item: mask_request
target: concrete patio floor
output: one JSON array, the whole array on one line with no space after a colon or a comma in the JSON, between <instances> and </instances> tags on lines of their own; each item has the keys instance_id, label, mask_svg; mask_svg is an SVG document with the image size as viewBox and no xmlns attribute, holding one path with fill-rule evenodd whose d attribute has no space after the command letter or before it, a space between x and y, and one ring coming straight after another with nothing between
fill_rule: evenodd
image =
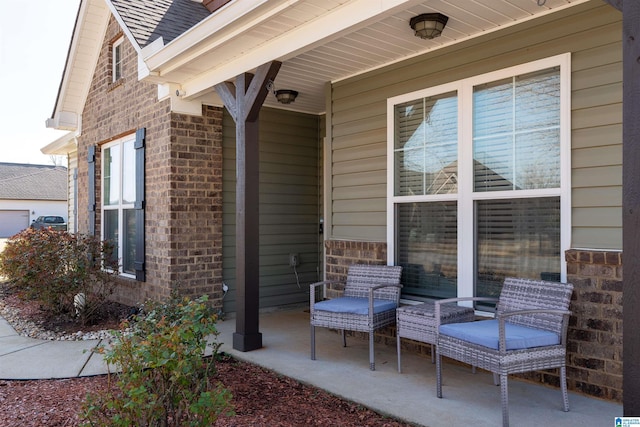
<instances>
[{"instance_id":1,"label":"concrete patio floor","mask_svg":"<svg viewBox=\"0 0 640 427\"><path fill-rule=\"evenodd\" d=\"M230 318L218 323L220 349L239 359L253 363L356 402L381 413L402 419L417 425L433 427L446 426L458 426L493 427L501 425L500 388L493 384L492 375L485 372L472 373L469 367L448 363L443 364L443 399L436 398L436 378L435 365L430 363L430 359L406 352L402 353L402 373L398 373L396 347L377 343L375 348L376 371L369 371L368 354L368 341L356 338L347 339L347 348L342 347L339 334L324 328L316 328L316 361L310 360L310 344L309 313L302 308L262 313L260 319L260 331L263 337L263 349L247 352L240 352L232 348L232 335L236 330L235 319ZM569 393L570 412L562 412L562 399L559 389L509 378L509 410L511 427L568 426L593 427L614 426L614 417L623 415L622 405L593 398L573 392Z\"/></svg>"},{"instance_id":2,"label":"concrete patio floor","mask_svg":"<svg viewBox=\"0 0 640 427\"><path fill-rule=\"evenodd\" d=\"M263 336L263 349L241 353L232 348L232 335L236 330L234 318L218 322L220 350L240 359L256 364L314 386L382 413L422 426L459 426L501 426L500 388L493 385L492 375L481 371L473 375L469 367L451 363L443 363L443 399L438 399L435 394L436 383L435 368L428 357L423 357L404 351L402 357L403 373L397 373L397 359L395 345L376 344L376 371L369 371L368 340L348 337L346 348L342 347L339 333L323 328L316 328L316 361L310 360L310 346L309 313L302 307L291 309L261 313L260 330ZM98 344L98 340L77 342L36 340L19 336L4 319L0 319L0 379L29 379L62 378L103 374L108 371L101 355L87 351ZM570 412L562 412L561 391L552 387L511 379L509 383L510 413L511 427L568 426L592 427L615 426L614 418L623 414L622 405L600 400L573 392L569 394Z\"/></svg>"}]
</instances>

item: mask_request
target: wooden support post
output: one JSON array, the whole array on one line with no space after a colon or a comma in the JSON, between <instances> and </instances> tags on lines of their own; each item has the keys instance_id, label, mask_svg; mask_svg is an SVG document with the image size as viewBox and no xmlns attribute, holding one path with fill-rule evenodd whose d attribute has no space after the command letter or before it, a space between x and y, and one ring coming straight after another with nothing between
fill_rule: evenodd
<instances>
[{"instance_id":1,"label":"wooden support post","mask_svg":"<svg viewBox=\"0 0 640 427\"><path fill-rule=\"evenodd\" d=\"M267 83L275 78L282 63L274 61L257 68L255 76L246 72L236 77L235 85L227 82L216 85L215 88L236 124L236 286L237 294L236 331L233 336L233 348L240 351L251 351L262 347L262 336L259 330L259 158L259 134L258 121L260 109L268 93Z\"/></svg>"},{"instance_id":2,"label":"wooden support post","mask_svg":"<svg viewBox=\"0 0 640 427\"><path fill-rule=\"evenodd\" d=\"M623 231L623 404L624 416L640 416L640 333L636 330L640 322L640 0L621 0L623 16L623 33L622 37L623 51Z\"/></svg>"},{"instance_id":3,"label":"wooden support post","mask_svg":"<svg viewBox=\"0 0 640 427\"><path fill-rule=\"evenodd\" d=\"M640 335L637 331L637 327L640 323L640 252L640 73L640 0L603 0L622 13L623 21L622 43L623 49L623 213L623 296L622 300L623 310L623 408L624 416L633 417L640 416Z\"/></svg>"}]
</instances>

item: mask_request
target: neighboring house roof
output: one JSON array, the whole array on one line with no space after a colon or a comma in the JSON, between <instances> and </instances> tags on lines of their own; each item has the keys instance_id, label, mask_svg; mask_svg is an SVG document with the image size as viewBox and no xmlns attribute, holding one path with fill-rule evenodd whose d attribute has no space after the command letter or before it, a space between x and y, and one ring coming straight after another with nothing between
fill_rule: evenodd
<instances>
[{"instance_id":1,"label":"neighboring house roof","mask_svg":"<svg viewBox=\"0 0 640 427\"><path fill-rule=\"evenodd\" d=\"M211 14L203 4L192 0L111 0L111 3L139 46L142 48L161 37L166 45Z\"/></svg>"},{"instance_id":2,"label":"neighboring house roof","mask_svg":"<svg viewBox=\"0 0 640 427\"><path fill-rule=\"evenodd\" d=\"M0 199L25 200L67 200L67 168L58 166L6 163L0 163Z\"/></svg>"}]
</instances>

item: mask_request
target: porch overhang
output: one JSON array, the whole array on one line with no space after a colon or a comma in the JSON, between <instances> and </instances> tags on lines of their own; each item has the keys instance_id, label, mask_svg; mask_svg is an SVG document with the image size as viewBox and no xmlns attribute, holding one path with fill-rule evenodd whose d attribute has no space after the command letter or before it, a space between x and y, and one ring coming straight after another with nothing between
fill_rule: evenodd
<instances>
[{"instance_id":1,"label":"porch overhang","mask_svg":"<svg viewBox=\"0 0 640 427\"><path fill-rule=\"evenodd\" d=\"M198 62L203 58L208 58L208 71L190 79L181 85L186 99L198 97L220 82L227 81L244 72L255 70L258 66L274 59L284 61L367 25L371 22L421 2L414 0L385 0L377 3L367 0L343 1L340 6L331 8L327 5L321 15L310 21L286 28L279 19L286 11L295 9L305 4L318 3L304 0L286 1L263 1L257 2L231 2L217 13L160 50L143 57L151 76L159 78L182 75L186 66L192 67L194 61ZM256 34L270 34L274 36L261 40L256 38ZM280 27L275 32L268 27Z\"/></svg>"},{"instance_id":2,"label":"porch overhang","mask_svg":"<svg viewBox=\"0 0 640 427\"><path fill-rule=\"evenodd\" d=\"M469 1L468 7L441 1L409 0L342 0L329 2L316 0L265 0L253 2L230 2L206 19L166 45L159 39L141 50L140 78L145 81L178 86L183 100L199 100L203 95L213 93L213 86L246 72L253 72L262 64L275 60L284 63L275 83L276 87L296 90L301 93L297 101L286 108L319 115L325 111L325 87L328 82L334 82L419 55L582 4L591 0L547 0L542 7L535 2L527 2L517 7L511 2L499 0L500 4L485 5ZM408 23L412 17L425 12L439 12L450 18L442 36L432 40L423 40L415 37ZM265 102L267 106L283 108L270 96ZM216 105L224 105L218 99Z\"/></svg>"}]
</instances>

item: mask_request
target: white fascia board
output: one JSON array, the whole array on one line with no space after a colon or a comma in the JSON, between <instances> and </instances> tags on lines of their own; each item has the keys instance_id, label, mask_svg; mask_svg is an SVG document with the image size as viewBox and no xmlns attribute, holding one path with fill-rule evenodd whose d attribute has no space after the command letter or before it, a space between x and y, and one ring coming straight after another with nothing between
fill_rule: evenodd
<instances>
[{"instance_id":1,"label":"white fascia board","mask_svg":"<svg viewBox=\"0 0 640 427\"><path fill-rule=\"evenodd\" d=\"M150 43L141 50L141 54L140 56L144 58L145 57L150 56L160 51L164 48L165 44L164 45L163 37L158 37L157 39Z\"/></svg>"},{"instance_id":2,"label":"white fascia board","mask_svg":"<svg viewBox=\"0 0 640 427\"><path fill-rule=\"evenodd\" d=\"M280 1L268 0L258 1L233 1L177 38L172 41L163 49L143 50L142 54L147 67L152 71L159 71L168 67L175 68L189 62L195 55L189 55L185 57L185 53L193 50L196 45L202 45L199 50L207 51L213 49L240 34L246 29L246 24L237 25L245 17L267 3L277 5L264 14L259 14L251 24L255 25L255 20L262 21L267 20L276 12L280 12L283 7L289 7L301 0Z\"/></svg>"},{"instance_id":3,"label":"white fascia board","mask_svg":"<svg viewBox=\"0 0 640 427\"><path fill-rule=\"evenodd\" d=\"M283 35L260 45L257 49L252 46L238 46L238 51L247 52L232 61L212 65L210 71L188 82L183 82L182 86L187 98L196 97L221 82L233 79L240 74L254 69L263 64L273 60L283 61L294 56L363 26L379 17L411 6L420 0L383 0L375 2L368 0L353 0L312 21L297 27ZM209 52L222 44L233 42L232 34L220 37L211 29L212 42L186 54L186 58L182 56L174 62L168 61L154 65L161 54L166 55L173 46L170 44L155 56L148 58L147 63L151 70L158 71L160 75L172 70L205 52ZM235 29L234 34L240 34L264 21L275 13L270 13L265 19L263 14L259 19L247 22L241 27ZM278 9L278 13L284 6L291 6L289 2ZM182 54L182 50L175 55Z\"/></svg>"},{"instance_id":4,"label":"white fascia board","mask_svg":"<svg viewBox=\"0 0 640 427\"><path fill-rule=\"evenodd\" d=\"M40 150L43 154L48 155L65 155L76 150L77 150L77 140L78 132L73 131L66 134L47 145Z\"/></svg>"},{"instance_id":5,"label":"white fascia board","mask_svg":"<svg viewBox=\"0 0 640 427\"><path fill-rule=\"evenodd\" d=\"M137 56L138 68L138 79L142 80L148 77L157 77L158 73L150 71L147 65L143 59L145 52L156 52L162 49L164 45L163 37L159 37L151 43L145 47L139 52Z\"/></svg>"}]
</instances>

